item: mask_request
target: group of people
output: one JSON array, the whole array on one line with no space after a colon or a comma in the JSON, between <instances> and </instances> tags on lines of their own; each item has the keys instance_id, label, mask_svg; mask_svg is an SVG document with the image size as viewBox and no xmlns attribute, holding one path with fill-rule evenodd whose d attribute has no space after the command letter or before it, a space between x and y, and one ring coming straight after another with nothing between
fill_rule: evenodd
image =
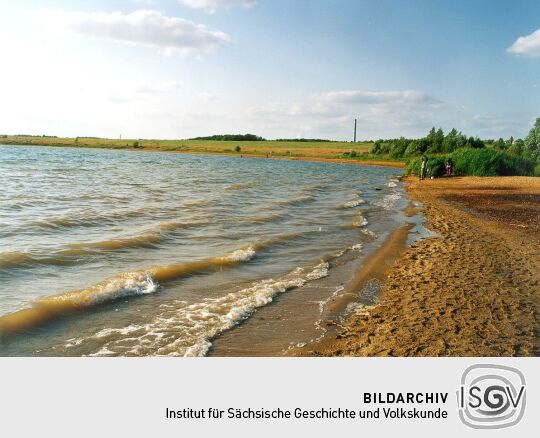
<instances>
[{"instance_id":1,"label":"group of people","mask_svg":"<svg viewBox=\"0 0 540 438\"><path fill-rule=\"evenodd\" d=\"M426 156L422 157L421 165L420 178L421 180L425 179L425 178L427 171L427 162L428 160ZM452 176L453 172L453 162L451 158L448 158L445 164L445 168L446 176L448 177Z\"/></svg>"}]
</instances>

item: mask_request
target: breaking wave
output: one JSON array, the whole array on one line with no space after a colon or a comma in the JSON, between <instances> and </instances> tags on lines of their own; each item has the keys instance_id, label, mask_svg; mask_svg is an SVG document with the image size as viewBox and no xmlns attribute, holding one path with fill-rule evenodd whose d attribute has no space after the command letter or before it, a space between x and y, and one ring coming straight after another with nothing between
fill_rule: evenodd
<instances>
[{"instance_id":1,"label":"breaking wave","mask_svg":"<svg viewBox=\"0 0 540 438\"><path fill-rule=\"evenodd\" d=\"M402 198L401 194L400 194L396 192L389 194L386 195L381 199L374 202L372 203L385 209L386 210L393 210L395 206L397 201Z\"/></svg>"},{"instance_id":2,"label":"breaking wave","mask_svg":"<svg viewBox=\"0 0 540 438\"><path fill-rule=\"evenodd\" d=\"M232 266L252 260L260 250L291 237L291 235L283 235L269 240L255 243L221 256L151 268L146 270L124 273L84 289L66 292L34 301L31 307L0 317L0 332L16 330L32 327L67 313L94 306L126 297L153 293L158 290L159 284L188 276Z\"/></svg>"},{"instance_id":3,"label":"breaking wave","mask_svg":"<svg viewBox=\"0 0 540 438\"><path fill-rule=\"evenodd\" d=\"M103 329L88 338L71 339L64 345L67 347L76 346L87 340L105 340L104 345L89 356L109 356L114 355L137 356L153 355L164 356L205 356L211 347L212 339L246 319L257 309L273 301L276 295L302 286L308 282L322 278L328 275L329 266L327 262L322 262L308 271L298 268L278 279L268 279L253 283L250 287L215 298L206 298L199 302L188 305L182 301L174 302L176 309L166 311L147 324L132 324L125 327Z\"/></svg>"},{"instance_id":4,"label":"breaking wave","mask_svg":"<svg viewBox=\"0 0 540 438\"><path fill-rule=\"evenodd\" d=\"M357 196L353 199L342 204L339 208L343 209L352 208L356 207L365 203L365 202L359 195L355 195Z\"/></svg>"}]
</instances>

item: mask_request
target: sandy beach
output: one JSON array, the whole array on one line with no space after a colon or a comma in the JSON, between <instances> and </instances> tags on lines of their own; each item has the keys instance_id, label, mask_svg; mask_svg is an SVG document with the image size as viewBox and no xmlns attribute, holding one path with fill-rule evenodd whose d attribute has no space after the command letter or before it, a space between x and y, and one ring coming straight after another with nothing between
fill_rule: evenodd
<instances>
[{"instance_id":1,"label":"sandy beach","mask_svg":"<svg viewBox=\"0 0 540 438\"><path fill-rule=\"evenodd\" d=\"M409 197L423 211L426 226L438 235L389 252L383 275L376 270L371 274L359 273L360 280L355 285L359 294L369 278L383 278L378 304L359 308L339 330L319 343L302 351L300 355L331 356L537 356L539 351L540 261L540 179L524 177L507 177L485 178L463 177L420 181L412 178L406 179Z\"/></svg>"}]
</instances>

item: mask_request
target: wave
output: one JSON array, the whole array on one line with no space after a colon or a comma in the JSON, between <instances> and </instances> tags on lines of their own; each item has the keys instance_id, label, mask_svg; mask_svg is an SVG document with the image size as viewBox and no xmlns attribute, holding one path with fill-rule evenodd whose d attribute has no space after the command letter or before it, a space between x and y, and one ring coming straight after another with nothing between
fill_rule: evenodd
<instances>
[{"instance_id":1,"label":"wave","mask_svg":"<svg viewBox=\"0 0 540 438\"><path fill-rule=\"evenodd\" d=\"M339 206L340 209L354 208L365 203L365 201L358 195L356 195L355 199L348 201L344 203Z\"/></svg>"},{"instance_id":2,"label":"wave","mask_svg":"<svg viewBox=\"0 0 540 438\"><path fill-rule=\"evenodd\" d=\"M189 276L229 267L252 260L258 252L272 245L288 239L291 235L282 235L274 238L252 244L224 255L195 261L191 261L156 267L144 270L124 273L84 289L66 292L34 301L31 307L0 317L0 332L18 330L35 326L70 312L84 309L129 296L136 296L157 292L159 284Z\"/></svg>"},{"instance_id":3,"label":"wave","mask_svg":"<svg viewBox=\"0 0 540 438\"><path fill-rule=\"evenodd\" d=\"M274 205L281 206L294 206L301 205L307 203L312 202L316 199L314 196L310 195L306 195L304 196L300 196L295 198L279 200L275 202L274 201Z\"/></svg>"},{"instance_id":4,"label":"wave","mask_svg":"<svg viewBox=\"0 0 540 438\"><path fill-rule=\"evenodd\" d=\"M102 226L106 224L117 224L119 220L124 220L127 218L138 218L152 210L148 207L141 208L132 210L111 212L106 214L97 214L91 215L83 213L60 217L54 217L46 219L42 219L32 222L24 227L26 231L30 227L41 229L62 230L67 228L88 227Z\"/></svg>"},{"instance_id":5,"label":"wave","mask_svg":"<svg viewBox=\"0 0 540 438\"><path fill-rule=\"evenodd\" d=\"M0 269L9 269L28 268L45 265L50 266L65 266L80 263L79 257L96 254L101 252L125 250L135 248L155 248L157 244L165 240L165 236L158 233L152 233L132 237L92 242L86 242L66 245L64 248L49 254L41 254L33 252L16 252L0 253Z\"/></svg>"},{"instance_id":6,"label":"wave","mask_svg":"<svg viewBox=\"0 0 540 438\"><path fill-rule=\"evenodd\" d=\"M250 182L240 183L234 183L224 188L225 193L226 192L232 192L240 190L252 188L256 186L256 181L248 181Z\"/></svg>"},{"instance_id":7,"label":"wave","mask_svg":"<svg viewBox=\"0 0 540 438\"><path fill-rule=\"evenodd\" d=\"M109 251L137 248L150 248L161 242L165 239L165 235L158 233L151 233L142 235L124 238L106 240L102 241L80 243L67 245L67 249L59 251L59 255L81 255L89 253L94 253L98 250Z\"/></svg>"},{"instance_id":8,"label":"wave","mask_svg":"<svg viewBox=\"0 0 540 438\"><path fill-rule=\"evenodd\" d=\"M272 222L276 222L282 219L283 219L283 215L276 213L270 213L272 214L248 217L247 222L257 225L259 225Z\"/></svg>"},{"instance_id":9,"label":"wave","mask_svg":"<svg viewBox=\"0 0 540 438\"><path fill-rule=\"evenodd\" d=\"M362 228L368 225L368 221L367 220L362 214L363 213L358 213L351 221L341 226L343 228L347 229Z\"/></svg>"},{"instance_id":10,"label":"wave","mask_svg":"<svg viewBox=\"0 0 540 438\"><path fill-rule=\"evenodd\" d=\"M7 269L26 268L43 265L64 266L81 262L80 257L87 255L93 255L105 252L120 251L138 248L156 248L158 244L165 241L170 237L166 234L179 229L202 226L211 223L208 221L191 222L183 221L162 222L145 234L122 238L110 239L99 241L68 244L62 248L54 252L46 254L41 254L34 252L10 252L0 253L0 269Z\"/></svg>"},{"instance_id":11,"label":"wave","mask_svg":"<svg viewBox=\"0 0 540 438\"><path fill-rule=\"evenodd\" d=\"M206 298L200 302L188 305L182 301L175 302L174 310L167 310L148 324L134 324L124 327L103 329L88 338L71 339L64 345L69 348L78 345L87 340L104 342L102 346L90 356L109 356L114 355L137 356L153 355L162 356L205 356L208 352L213 338L251 316L257 309L273 301L276 295L302 286L308 282L327 276L329 267L328 262L321 262L308 271L298 268L278 279L268 279L256 282L248 287L217 298Z\"/></svg>"},{"instance_id":12,"label":"wave","mask_svg":"<svg viewBox=\"0 0 540 438\"><path fill-rule=\"evenodd\" d=\"M386 195L381 199L374 202L372 203L385 209L386 210L392 210L395 206L397 201L402 198L402 195L396 192Z\"/></svg>"},{"instance_id":13,"label":"wave","mask_svg":"<svg viewBox=\"0 0 540 438\"><path fill-rule=\"evenodd\" d=\"M89 307L95 306L109 301L113 301L124 297L149 294L154 293L158 288L156 282L147 273L134 272L125 273L97 284L85 289L67 292L54 296L44 298L34 301L30 307L0 317L0 337L5 333L32 328L61 316Z\"/></svg>"},{"instance_id":14,"label":"wave","mask_svg":"<svg viewBox=\"0 0 540 438\"><path fill-rule=\"evenodd\" d=\"M370 230L363 228L361 231L362 233L372 239L375 239L377 236L377 234L371 230Z\"/></svg>"}]
</instances>

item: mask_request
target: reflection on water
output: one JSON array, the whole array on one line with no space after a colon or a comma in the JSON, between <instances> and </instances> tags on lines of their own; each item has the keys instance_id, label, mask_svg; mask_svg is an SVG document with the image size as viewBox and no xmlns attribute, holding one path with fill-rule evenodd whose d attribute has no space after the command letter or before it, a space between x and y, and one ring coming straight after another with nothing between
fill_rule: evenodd
<instances>
[{"instance_id":1,"label":"reflection on water","mask_svg":"<svg viewBox=\"0 0 540 438\"><path fill-rule=\"evenodd\" d=\"M332 273L340 257L360 258L362 246L399 225L404 201L396 169L371 166L140 152L84 150L80 149L0 146L0 355L205 355L216 337L251 317L258 310L286 292L289 297L326 282L317 302L323 302L334 294L342 279Z\"/></svg>"}]
</instances>

